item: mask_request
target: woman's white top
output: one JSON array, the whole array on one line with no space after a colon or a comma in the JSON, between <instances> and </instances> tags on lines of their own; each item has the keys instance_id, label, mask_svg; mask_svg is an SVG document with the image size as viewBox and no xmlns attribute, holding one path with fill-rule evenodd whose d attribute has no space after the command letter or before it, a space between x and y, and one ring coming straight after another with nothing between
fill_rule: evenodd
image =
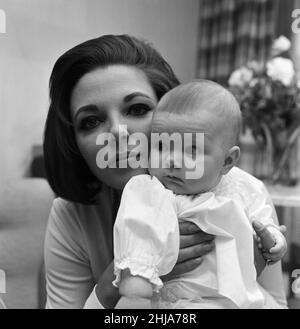
<instances>
[{"instance_id":1,"label":"woman's white top","mask_svg":"<svg viewBox=\"0 0 300 329\"><path fill-rule=\"evenodd\" d=\"M167 301L172 302L168 307L189 307L191 302L203 308L212 306L228 308L262 308L265 304L265 297L256 279L257 275L254 263L253 229L251 224L252 220L258 220L265 224L274 224L272 208L268 203L266 196L261 187L262 183L249 175L245 175L237 167L223 177L217 187L211 191L196 195L176 195L170 190L166 189L158 179L149 175L139 175L131 178L124 188L121 202L114 227L115 285L119 283L121 270L128 268L132 275L139 275L149 280L153 285L154 291L158 292L163 285L160 277L170 272L176 263L179 250L179 225L178 220L194 222L202 231L215 236L215 249L203 257L203 262L196 269L166 283L160 295L167 296ZM242 176L243 180L236 177Z\"/></svg>"}]
</instances>

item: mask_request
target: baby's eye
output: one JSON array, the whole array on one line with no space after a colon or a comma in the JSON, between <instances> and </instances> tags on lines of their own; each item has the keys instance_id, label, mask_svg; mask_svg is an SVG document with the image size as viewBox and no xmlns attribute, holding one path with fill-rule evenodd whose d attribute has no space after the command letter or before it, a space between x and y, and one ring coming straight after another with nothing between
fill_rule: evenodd
<instances>
[{"instance_id":1,"label":"baby's eye","mask_svg":"<svg viewBox=\"0 0 300 329\"><path fill-rule=\"evenodd\" d=\"M98 117L94 116L90 116L83 119L80 124L80 129L84 130L88 130L92 129L96 127L102 122Z\"/></svg>"},{"instance_id":2,"label":"baby's eye","mask_svg":"<svg viewBox=\"0 0 300 329\"><path fill-rule=\"evenodd\" d=\"M196 160L199 154L200 154L199 151L198 147L195 145L191 145L193 146L186 147L184 151L185 156L190 157L194 160Z\"/></svg>"},{"instance_id":3,"label":"baby's eye","mask_svg":"<svg viewBox=\"0 0 300 329\"><path fill-rule=\"evenodd\" d=\"M131 106L130 106L127 112L127 115L138 116L142 116L146 114L153 109L147 105L145 104L135 104Z\"/></svg>"},{"instance_id":4,"label":"baby's eye","mask_svg":"<svg viewBox=\"0 0 300 329\"><path fill-rule=\"evenodd\" d=\"M197 148L194 144L193 146L187 147L185 149L185 153L192 154L193 154L193 155L197 153Z\"/></svg>"}]
</instances>

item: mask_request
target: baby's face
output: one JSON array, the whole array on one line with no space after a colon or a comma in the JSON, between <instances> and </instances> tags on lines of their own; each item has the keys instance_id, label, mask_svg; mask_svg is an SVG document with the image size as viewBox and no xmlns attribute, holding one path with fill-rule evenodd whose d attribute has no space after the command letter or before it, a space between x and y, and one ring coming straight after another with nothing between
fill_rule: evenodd
<instances>
[{"instance_id":1,"label":"baby's face","mask_svg":"<svg viewBox=\"0 0 300 329\"><path fill-rule=\"evenodd\" d=\"M218 183L221 177L221 171L224 164L226 151L223 142L224 136L221 132L222 122L221 118L217 117L208 111L202 111L196 115L188 115L165 113L157 113L154 117L152 125L152 133L166 133L170 135L174 133L180 134L182 142L182 147L176 147L171 143L170 148L170 152L164 152L164 145L160 144L158 148L152 150L149 170L152 175L157 177L163 184L167 188L173 191L177 194L195 194L208 191ZM203 170L203 175L197 178L188 178L186 173L190 173L194 170L189 168L192 163ZM192 135L192 143L184 143L185 133ZM196 134L201 137L204 133L204 145L197 143ZM154 168L152 159L159 160L159 168ZM171 168L166 168L169 162Z\"/></svg>"}]
</instances>

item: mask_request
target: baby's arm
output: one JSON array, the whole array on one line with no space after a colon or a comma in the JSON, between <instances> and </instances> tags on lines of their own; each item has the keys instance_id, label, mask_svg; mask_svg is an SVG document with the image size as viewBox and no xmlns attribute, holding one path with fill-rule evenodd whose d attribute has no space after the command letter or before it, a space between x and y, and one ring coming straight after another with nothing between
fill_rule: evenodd
<instances>
[{"instance_id":1,"label":"baby's arm","mask_svg":"<svg viewBox=\"0 0 300 329\"><path fill-rule=\"evenodd\" d=\"M129 270L126 269L121 272L121 280L119 284L119 292L121 296L120 300L115 308L143 309L147 309L151 308L151 300L153 293L153 287L151 283L146 279L140 276L135 276L131 275Z\"/></svg>"},{"instance_id":2,"label":"baby's arm","mask_svg":"<svg viewBox=\"0 0 300 329\"><path fill-rule=\"evenodd\" d=\"M258 236L258 246L262 249L264 258L267 260L269 265L273 264L282 259L287 249L287 245L286 240L283 234L281 233L285 231L285 226L279 227L273 224L271 225L264 225L256 219L253 223L253 225Z\"/></svg>"},{"instance_id":3,"label":"baby's arm","mask_svg":"<svg viewBox=\"0 0 300 329\"><path fill-rule=\"evenodd\" d=\"M122 296L116 308L149 308L153 291L158 291L163 285L160 277L170 272L176 263L178 257L179 245L179 228L174 198L173 194L167 192L162 184L154 177L153 179L147 175L140 175L132 177L124 188L120 205L114 226L114 271L116 278L113 284L119 288L119 291Z\"/></svg>"},{"instance_id":4,"label":"baby's arm","mask_svg":"<svg viewBox=\"0 0 300 329\"><path fill-rule=\"evenodd\" d=\"M282 259L287 250L287 245L286 240L282 232L285 232L285 227L276 225L273 219L273 210L268 201L266 193L263 193L259 190L258 190L251 194L250 205L248 209L249 213L249 218L257 234L258 246L262 249L262 253L263 257L267 260L268 264L273 264Z\"/></svg>"}]
</instances>

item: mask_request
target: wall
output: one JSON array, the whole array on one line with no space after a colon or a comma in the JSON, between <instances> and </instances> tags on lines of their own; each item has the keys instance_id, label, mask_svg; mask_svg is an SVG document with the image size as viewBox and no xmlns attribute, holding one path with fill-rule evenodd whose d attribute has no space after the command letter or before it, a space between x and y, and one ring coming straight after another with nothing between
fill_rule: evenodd
<instances>
[{"instance_id":1,"label":"wall","mask_svg":"<svg viewBox=\"0 0 300 329\"><path fill-rule=\"evenodd\" d=\"M56 0L0 0L0 8L6 11L6 34L0 34L0 159L1 163L0 177L20 177L26 175L32 158L32 148L34 144L41 144L48 103L48 81L50 73L56 59L65 51L76 44L102 34L113 33L127 33L142 37L152 42L155 46L170 63L181 80L186 80L194 77L196 64L196 54L198 19L198 0Z\"/></svg>"}]
</instances>

